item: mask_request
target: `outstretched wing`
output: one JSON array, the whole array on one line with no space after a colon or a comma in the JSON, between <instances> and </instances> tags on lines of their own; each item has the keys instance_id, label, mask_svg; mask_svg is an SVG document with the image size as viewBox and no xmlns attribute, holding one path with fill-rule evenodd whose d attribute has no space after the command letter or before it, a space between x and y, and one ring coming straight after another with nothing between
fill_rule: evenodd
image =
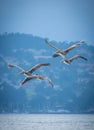
<instances>
[{"instance_id":1,"label":"outstretched wing","mask_svg":"<svg viewBox=\"0 0 94 130\"><path fill-rule=\"evenodd\" d=\"M22 71L24 70L20 67L16 65L12 64L8 64L8 67L13 68L11 67L15 67L20 70Z\"/></svg>"},{"instance_id":2,"label":"outstretched wing","mask_svg":"<svg viewBox=\"0 0 94 130\"><path fill-rule=\"evenodd\" d=\"M62 51L62 50L53 45L45 39L45 43L47 44L58 51Z\"/></svg>"},{"instance_id":3,"label":"outstretched wing","mask_svg":"<svg viewBox=\"0 0 94 130\"><path fill-rule=\"evenodd\" d=\"M89 60L88 59L82 56L78 55L75 56L69 59L70 62L72 62L72 61L77 59L80 58L85 60Z\"/></svg>"},{"instance_id":4,"label":"outstretched wing","mask_svg":"<svg viewBox=\"0 0 94 130\"><path fill-rule=\"evenodd\" d=\"M22 82L21 85L22 85L29 81L30 80L37 78L34 76L30 77L26 77Z\"/></svg>"},{"instance_id":5,"label":"outstretched wing","mask_svg":"<svg viewBox=\"0 0 94 130\"><path fill-rule=\"evenodd\" d=\"M49 83L50 85L51 83L52 89L54 85L53 84L51 80L52 79L47 78L47 79Z\"/></svg>"},{"instance_id":6,"label":"outstretched wing","mask_svg":"<svg viewBox=\"0 0 94 130\"><path fill-rule=\"evenodd\" d=\"M85 42L83 41L81 41L73 45L65 50L64 49L64 53L66 53L66 54L73 49L77 47L83 43Z\"/></svg>"},{"instance_id":7,"label":"outstretched wing","mask_svg":"<svg viewBox=\"0 0 94 130\"><path fill-rule=\"evenodd\" d=\"M27 72L32 73L39 68L43 66L49 66L51 64L49 63L46 63L42 64L38 64L36 65Z\"/></svg>"},{"instance_id":8,"label":"outstretched wing","mask_svg":"<svg viewBox=\"0 0 94 130\"><path fill-rule=\"evenodd\" d=\"M46 77L48 76L43 76L43 80L44 79L48 80L49 83L52 87L52 89L54 85L53 84L50 78Z\"/></svg>"}]
</instances>

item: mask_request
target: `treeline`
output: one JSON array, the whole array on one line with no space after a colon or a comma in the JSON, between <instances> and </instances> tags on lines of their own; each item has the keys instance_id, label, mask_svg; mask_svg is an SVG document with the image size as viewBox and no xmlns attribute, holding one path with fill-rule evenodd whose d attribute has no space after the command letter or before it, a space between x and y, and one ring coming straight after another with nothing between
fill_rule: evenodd
<instances>
[{"instance_id":1,"label":"treeline","mask_svg":"<svg viewBox=\"0 0 94 130\"><path fill-rule=\"evenodd\" d=\"M36 91L37 95L33 96L35 95L29 94L27 93L27 89L21 88L17 89L12 86L11 86L6 83L2 83L0 86L0 113L94 113L93 107L94 92L94 88L88 88L87 91L83 92L83 94L79 97L78 98L73 94L75 93L71 92L71 95L67 96L69 95L66 96L68 90L69 93L71 90L66 89L63 93L61 92L59 92L53 91L53 95L54 96L50 97L50 93L52 93L52 89L46 90L45 89L40 87L35 89L37 90ZM42 93L38 91L41 89ZM46 93L48 92L49 94ZM70 100L67 99L69 98ZM31 95L31 99L30 97ZM45 97L46 95L46 99ZM45 94L42 94L43 93Z\"/></svg>"},{"instance_id":2,"label":"treeline","mask_svg":"<svg viewBox=\"0 0 94 130\"><path fill-rule=\"evenodd\" d=\"M9 112L20 111L21 112L22 111L22 107L25 102L27 101L25 91L23 88L17 89L12 86L11 86L8 84L4 82L5 83L0 84L0 111L1 113L5 112Z\"/></svg>"}]
</instances>

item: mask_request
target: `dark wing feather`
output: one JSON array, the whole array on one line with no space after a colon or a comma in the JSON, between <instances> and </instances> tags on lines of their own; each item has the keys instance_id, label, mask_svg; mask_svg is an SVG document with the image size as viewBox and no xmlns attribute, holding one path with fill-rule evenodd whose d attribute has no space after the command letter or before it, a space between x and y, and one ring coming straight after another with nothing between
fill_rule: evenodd
<instances>
[{"instance_id":1,"label":"dark wing feather","mask_svg":"<svg viewBox=\"0 0 94 130\"><path fill-rule=\"evenodd\" d=\"M89 60L88 59L82 56L78 55L75 56L69 59L70 62L72 62L72 61L77 59L80 58L85 60Z\"/></svg>"},{"instance_id":2,"label":"dark wing feather","mask_svg":"<svg viewBox=\"0 0 94 130\"><path fill-rule=\"evenodd\" d=\"M37 78L34 76L30 77L26 77L22 82L21 85L22 85L29 81L30 80Z\"/></svg>"},{"instance_id":3,"label":"dark wing feather","mask_svg":"<svg viewBox=\"0 0 94 130\"><path fill-rule=\"evenodd\" d=\"M43 66L49 66L51 64L49 63L46 63L42 64L38 64L31 68L28 72L32 74L34 71Z\"/></svg>"},{"instance_id":4,"label":"dark wing feather","mask_svg":"<svg viewBox=\"0 0 94 130\"><path fill-rule=\"evenodd\" d=\"M16 65L12 64L8 64L8 67L12 67L10 68L14 67L22 71L24 70L20 67Z\"/></svg>"},{"instance_id":5,"label":"dark wing feather","mask_svg":"<svg viewBox=\"0 0 94 130\"><path fill-rule=\"evenodd\" d=\"M51 79L46 76L44 76L41 78L48 80L49 83L52 87L52 89L54 85L53 84L51 80Z\"/></svg>"},{"instance_id":6,"label":"dark wing feather","mask_svg":"<svg viewBox=\"0 0 94 130\"><path fill-rule=\"evenodd\" d=\"M56 57L61 56L57 53L54 53L53 56L54 57Z\"/></svg>"},{"instance_id":7,"label":"dark wing feather","mask_svg":"<svg viewBox=\"0 0 94 130\"><path fill-rule=\"evenodd\" d=\"M64 49L64 53L66 53L66 54L73 49L77 47L83 43L83 41L79 41L81 42L75 44L71 46L65 50Z\"/></svg>"},{"instance_id":8,"label":"dark wing feather","mask_svg":"<svg viewBox=\"0 0 94 130\"><path fill-rule=\"evenodd\" d=\"M57 47L53 45L49 42L46 40L45 41L46 45L47 44L58 51L63 51Z\"/></svg>"},{"instance_id":9,"label":"dark wing feather","mask_svg":"<svg viewBox=\"0 0 94 130\"><path fill-rule=\"evenodd\" d=\"M51 80L52 79L47 78L47 79L49 83L50 85L51 83L52 89L54 85L53 84Z\"/></svg>"}]
</instances>

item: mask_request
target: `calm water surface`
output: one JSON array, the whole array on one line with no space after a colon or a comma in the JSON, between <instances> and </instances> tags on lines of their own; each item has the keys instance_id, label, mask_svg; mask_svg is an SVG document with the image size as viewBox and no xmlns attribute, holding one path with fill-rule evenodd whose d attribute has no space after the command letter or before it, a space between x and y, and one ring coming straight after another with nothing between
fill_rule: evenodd
<instances>
[{"instance_id":1,"label":"calm water surface","mask_svg":"<svg viewBox=\"0 0 94 130\"><path fill-rule=\"evenodd\" d=\"M69 114L71 115L63 114L59 114L61 115L55 114L1 114L0 117L0 130L94 130L94 115L81 115L79 114L80 115L73 114L75 115Z\"/></svg>"}]
</instances>

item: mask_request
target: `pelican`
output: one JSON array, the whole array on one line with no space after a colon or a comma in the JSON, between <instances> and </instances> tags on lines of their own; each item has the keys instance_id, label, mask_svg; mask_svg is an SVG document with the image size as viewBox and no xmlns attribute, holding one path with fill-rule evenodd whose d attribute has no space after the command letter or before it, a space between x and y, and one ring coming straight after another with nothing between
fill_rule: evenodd
<instances>
[{"instance_id":1,"label":"pelican","mask_svg":"<svg viewBox=\"0 0 94 130\"><path fill-rule=\"evenodd\" d=\"M53 45L49 42L46 40L45 39L45 43L52 47L53 48L57 50L57 51L54 55L53 53L53 57L56 57L61 56L62 58L66 58L65 57L68 53L69 52L73 49L77 47L83 43L85 42L82 40L79 42L75 44L74 44L68 48L64 50L62 50L57 47Z\"/></svg>"},{"instance_id":2,"label":"pelican","mask_svg":"<svg viewBox=\"0 0 94 130\"><path fill-rule=\"evenodd\" d=\"M49 63L45 63L43 64L38 64L34 66L29 70L27 71L20 67L20 66L12 64L8 64L8 67L12 67L10 68L15 67L18 69L22 71L19 73L23 74L27 76L31 76L34 71L35 71L39 68L43 66L49 66L51 64Z\"/></svg>"},{"instance_id":3,"label":"pelican","mask_svg":"<svg viewBox=\"0 0 94 130\"><path fill-rule=\"evenodd\" d=\"M45 79L48 80L48 81L50 85L51 83L52 89L54 85L53 84L51 80L52 79L50 79L46 76L41 76L37 74L31 76L27 76L22 82L21 85L22 85L29 81L30 80L34 79L45 80Z\"/></svg>"},{"instance_id":4,"label":"pelican","mask_svg":"<svg viewBox=\"0 0 94 130\"><path fill-rule=\"evenodd\" d=\"M12 64L8 64L8 67L13 68L11 67L15 67L20 70L22 71L20 73L25 75L27 77L22 81L21 85L22 85L29 81L30 80L34 79L45 80L45 79L48 80L48 81L51 85L53 88L53 84L51 80L46 76L41 76L37 74L32 75L32 73L38 69L39 68L43 66L48 66L51 64L49 63L46 63L42 64L38 64L34 66L29 70L27 71L20 67L20 66Z\"/></svg>"},{"instance_id":5,"label":"pelican","mask_svg":"<svg viewBox=\"0 0 94 130\"><path fill-rule=\"evenodd\" d=\"M83 59L87 61L87 58L84 57L79 55L75 55L77 56L73 56L73 57L69 59L65 58L62 60L61 59L61 63L62 61L66 64L70 65L73 61L79 58Z\"/></svg>"}]
</instances>

